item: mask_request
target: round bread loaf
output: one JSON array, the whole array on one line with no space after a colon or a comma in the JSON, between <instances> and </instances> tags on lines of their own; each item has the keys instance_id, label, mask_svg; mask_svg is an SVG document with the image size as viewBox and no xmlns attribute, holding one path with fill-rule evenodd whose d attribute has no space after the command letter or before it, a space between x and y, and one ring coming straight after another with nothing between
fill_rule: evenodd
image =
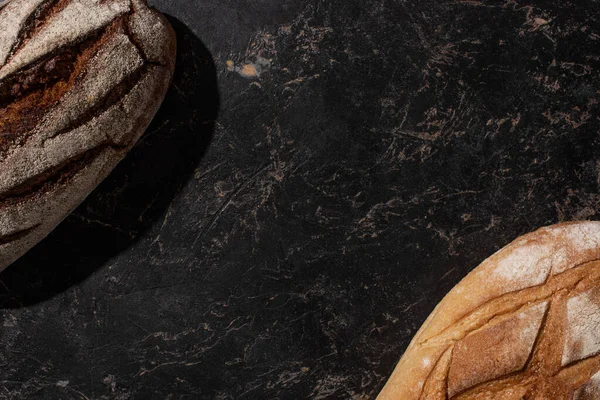
<instances>
[{"instance_id":1,"label":"round bread loaf","mask_svg":"<svg viewBox=\"0 0 600 400\"><path fill-rule=\"evenodd\" d=\"M520 237L487 259L453 288L437 306L414 337L378 398L382 400L463 400L472 399L517 400L600 400L600 222L576 222L550 226Z\"/></svg>"},{"instance_id":2,"label":"round bread loaf","mask_svg":"<svg viewBox=\"0 0 600 400\"><path fill-rule=\"evenodd\" d=\"M126 154L146 129L166 94L174 69L176 46L174 33L165 17L147 6L144 0L10 0L0 8L0 270L10 264L43 238L80 203L109 173Z\"/></svg>"}]
</instances>

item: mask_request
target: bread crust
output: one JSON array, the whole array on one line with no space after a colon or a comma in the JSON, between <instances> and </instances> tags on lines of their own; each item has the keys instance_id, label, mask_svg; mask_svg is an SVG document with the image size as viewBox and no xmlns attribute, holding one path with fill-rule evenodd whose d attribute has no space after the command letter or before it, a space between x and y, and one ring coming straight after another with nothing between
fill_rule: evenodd
<instances>
[{"instance_id":1,"label":"bread crust","mask_svg":"<svg viewBox=\"0 0 600 400\"><path fill-rule=\"evenodd\" d=\"M13 0L0 9L0 270L12 263L53 230L119 163L147 128L163 100L173 75L176 49L175 35L166 18L140 0Z\"/></svg>"},{"instance_id":2,"label":"bread crust","mask_svg":"<svg viewBox=\"0 0 600 400\"><path fill-rule=\"evenodd\" d=\"M559 224L543 228L520 237L484 261L451 290L437 306L414 337L378 398L382 400L443 399L549 399L570 398L577 399L600 398L600 268L600 222L585 221Z\"/></svg>"}]
</instances>

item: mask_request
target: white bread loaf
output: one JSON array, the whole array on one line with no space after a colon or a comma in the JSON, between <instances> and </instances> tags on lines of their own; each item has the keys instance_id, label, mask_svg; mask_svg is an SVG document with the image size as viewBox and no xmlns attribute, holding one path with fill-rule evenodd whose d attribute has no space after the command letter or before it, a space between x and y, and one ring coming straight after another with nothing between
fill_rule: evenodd
<instances>
[{"instance_id":1,"label":"white bread loaf","mask_svg":"<svg viewBox=\"0 0 600 400\"><path fill-rule=\"evenodd\" d=\"M453 288L437 306L414 337L378 398L382 400L471 400L478 399L511 400L581 400L600 399L600 222L576 222L550 226L522 236L487 259Z\"/></svg>"}]
</instances>

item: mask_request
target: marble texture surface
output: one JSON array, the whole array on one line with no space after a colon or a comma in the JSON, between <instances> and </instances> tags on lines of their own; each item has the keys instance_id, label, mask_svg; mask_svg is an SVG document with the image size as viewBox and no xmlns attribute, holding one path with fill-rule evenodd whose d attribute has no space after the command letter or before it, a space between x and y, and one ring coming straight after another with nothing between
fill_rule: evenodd
<instances>
[{"instance_id":1,"label":"marble texture surface","mask_svg":"<svg viewBox=\"0 0 600 400\"><path fill-rule=\"evenodd\" d=\"M600 1L265 0L255 1L155 0L151 3L169 16L179 39L178 65L173 85L148 133L112 175L47 239L0 275L0 399L371 399L381 388L413 335L443 295L478 263L520 234L560 221L598 218L600 199L599 123L600 76Z\"/></svg>"}]
</instances>

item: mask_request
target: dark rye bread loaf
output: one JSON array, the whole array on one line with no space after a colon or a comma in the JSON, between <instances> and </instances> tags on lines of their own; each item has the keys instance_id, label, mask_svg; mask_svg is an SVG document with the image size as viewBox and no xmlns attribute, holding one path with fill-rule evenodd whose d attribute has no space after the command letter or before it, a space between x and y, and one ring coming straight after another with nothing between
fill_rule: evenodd
<instances>
[{"instance_id":1,"label":"dark rye bread loaf","mask_svg":"<svg viewBox=\"0 0 600 400\"><path fill-rule=\"evenodd\" d=\"M43 238L80 203L101 182L126 154L146 129L164 97L173 74L176 46L174 33L164 16L147 6L144 0L9 0L0 8L0 270L10 264Z\"/></svg>"}]
</instances>

